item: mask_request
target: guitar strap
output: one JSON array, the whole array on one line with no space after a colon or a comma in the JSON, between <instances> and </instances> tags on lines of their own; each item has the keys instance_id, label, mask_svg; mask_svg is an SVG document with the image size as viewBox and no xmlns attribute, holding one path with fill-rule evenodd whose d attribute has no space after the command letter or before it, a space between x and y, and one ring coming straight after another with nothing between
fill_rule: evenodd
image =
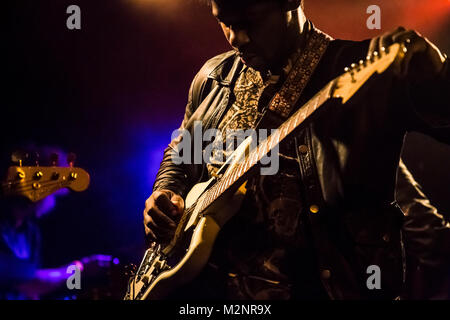
<instances>
[{"instance_id":1,"label":"guitar strap","mask_svg":"<svg viewBox=\"0 0 450 320\"><path fill-rule=\"evenodd\" d=\"M294 63L279 91L275 93L268 105L268 109L274 112L285 119L290 115L299 99L311 76L315 70L323 55L327 48L329 43L332 39L330 36L312 27L312 29L309 33L304 48L301 50L300 55Z\"/></svg>"}]
</instances>

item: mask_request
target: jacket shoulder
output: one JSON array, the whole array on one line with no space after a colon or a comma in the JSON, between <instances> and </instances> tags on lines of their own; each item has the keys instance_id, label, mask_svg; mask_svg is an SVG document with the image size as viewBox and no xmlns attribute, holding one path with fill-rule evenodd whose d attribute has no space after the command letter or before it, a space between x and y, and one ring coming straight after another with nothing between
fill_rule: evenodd
<instances>
[{"instance_id":1,"label":"jacket shoulder","mask_svg":"<svg viewBox=\"0 0 450 320\"><path fill-rule=\"evenodd\" d=\"M211 89L214 81L221 82L224 80L224 76L231 67L236 57L236 52L233 50L220 54L206 61L196 75L192 83L191 90L192 98L192 102L194 109L198 106L206 95Z\"/></svg>"},{"instance_id":2,"label":"jacket shoulder","mask_svg":"<svg viewBox=\"0 0 450 320\"><path fill-rule=\"evenodd\" d=\"M234 50L230 50L230 51L220 54L208 60L202 67L199 72L205 77L216 79L221 77L225 67L234 61L236 57L236 53Z\"/></svg>"}]
</instances>

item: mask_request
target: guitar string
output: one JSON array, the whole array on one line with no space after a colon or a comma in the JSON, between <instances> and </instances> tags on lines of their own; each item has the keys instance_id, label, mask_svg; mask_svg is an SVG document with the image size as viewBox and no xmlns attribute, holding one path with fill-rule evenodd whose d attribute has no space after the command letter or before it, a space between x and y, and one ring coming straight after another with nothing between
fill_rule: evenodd
<instances>
[{"instance_id":1,"label":"guitar string","mask_svg":"<svg viewBox=\"0 0 450 320\"><path fill-rule=\"evenodd\" d=\"M2 187L7 187L7 186L20 184L23 183L19 180L20 181L12 181L2 182ZM75 172L75 170L71 170L70 173ZM60 173L56 171L55 171L55 173ZM36 168L38 168L37 166ZM47 166L46 168L48 168ZM68 166L67 168L69 168Z\"/></svg>"},{"instance_id":2,"label":"guitar string","mask_svg":"<svg viewBox=\"0 0 450 320\"><path fill-rule=\"evenodd\" d=\"M65 185L61 187L64 188L70 185L72 183L68 181L55 182L50 181L46 182L43 182L40 184L42 188L52 184L55 184L55 186L59 184L63 185L64 183ZM13 191L28 191L35 188L33 188L33 183L29 183L22 187L14 188ZM7 185L5 188L3 185L3 187L6 192L8 189ZM37 188L39 189L34 189L37 191L41 188Z\"/></svg>"}]
</instances>

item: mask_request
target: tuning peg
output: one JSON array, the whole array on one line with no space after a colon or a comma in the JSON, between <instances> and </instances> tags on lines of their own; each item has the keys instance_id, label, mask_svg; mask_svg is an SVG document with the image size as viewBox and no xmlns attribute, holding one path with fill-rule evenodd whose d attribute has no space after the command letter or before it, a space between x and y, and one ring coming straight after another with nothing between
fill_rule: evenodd
<instances>
[{"instance_id":1,"label":"tuning peg","mask_svg":"<svg viewBox=\"0 0 450 320\"><path fill-rule=\"evenodd\" d=\"M50 162L52 166L57 166L59 161L59 155L56 153L51 153L50 158Z\"/></svg>"},{"instance_id":2,"label":"tuning peg","mask_svg":"<svg viewBox=\"0 0 450 320\"><path fill-rule=\"evenodd\" d=\"M16 150L18 151L14 151L11 155L11 162L21 167L28 158L29 157L27 152L20 150Z\"/></svg>"},{"instance_id":3,"label":"tuning peg","mask_svg":"<svg viewBox=\"0 0 450 320\"><path fill-rule=\"evenodd\" d=\"M379 53L376 51L374 51L372 57L371 61L374 62L375 60L375 59L379 58Z\"/></svg>"},{"instance_id":4,"label":"tuning peg","mask_svg":"<svg viewBox=\"0 0 450 320\"><path fill-rule=\"evenodd\" d=\"M351 66L351 68L347 67L345 67L344 71L347 72L349 72L352 79L353 84L355 81L356 83L356 79L354 77L354 67L357 65L353 63Z\"/></svg>"},{"instance_id":5,"label":"tuning peg","mask_svg":"<svg viewBox=\"0 0 450 320\"><path fill-rule=\"evenodd\" d=\"M31 152L30 157L30 161L31 161L33 165L38 166L39 166L39 163L40 155L36 150L35 152Z\"/></svg>"},{"instance_id":6,"label":"tuning peg","mask_svg":"<svg viewBox=\"0 0 450 320\"><path fill-rule=\"evenodd\" d=\"M360 65L361 64L352 63L351 66L352 69L357 71L358 72L361 70Z\"/></svg>"},{"instance_id":7,"label":"tuning peg","mask_svg":"<svg viewBox=\"0 0 450 320\"><path fill-rule=\"evenodd\" d=\"M74 153L69 153L67 156L67 162L71 168L72 166L73 168L74 163L76 159L76 154Z\"/></svg>"}]
</instances>

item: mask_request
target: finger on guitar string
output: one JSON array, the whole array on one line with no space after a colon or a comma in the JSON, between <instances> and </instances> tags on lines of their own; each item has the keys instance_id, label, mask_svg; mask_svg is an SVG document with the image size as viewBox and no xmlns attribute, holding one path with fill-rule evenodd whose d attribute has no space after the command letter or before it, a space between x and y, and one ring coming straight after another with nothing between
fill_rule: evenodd
<instances>
[{"instance_id":1,"label":"finger on guitar string","mask_svg":"<svg viewBox=\"0 0 450 320\"><path fill-rule=\"evenodd\" d=\"M156 224L153 218L149 216L149 219L143 223L159 238L161 238L166 239L172 237L174 233L175 229L175 227L171 226L172 227L167 227L160 224Z\"/></svg>"},{"instance_id":2,"label":"finger on guitar string","mask_svg":"<svg viewBox=\"0 0 450 320\"><path fill-rule=\"evenodd\" d=\"M146 224L144 221L144 229L146 237L146 238L148 241L149 244L152 241L158 241L158 239L152 230L146 226Z\"/></svg>"},{"instance_id":3,"label":"finger on guitar string","mask_svg":"<svg viewBox=\"0 0 450 320\"><path fill-rule=\"evenodd\" d=\"M155 203L158 208L164 213L167 215L169 215L173 218L178 218L179 216L182 212L182 208L179 207L184 203L181 197L175 195L171 192L162 192L155 197Z\"/></svg>"},{"instance_id":4,"label":"finger on guitar string","mask_svg":"<svg viewBox=\"0 0 450 320\"><path fill-rule=\"evenodd\" d=\"M165 192L155 191L145 202L144 218L145 220L147 215L153 217L156 223L160 223L174 227L176 226L175 222L168 216L168 212L172 211L172 210L176 212L176 208L170 201ZM173 207L167 210L167 202Z\"/></svg>"},{"instance_id":5,"label":"finger on guitar string","mask_svg":"<svg viewBox=\"0 0 450 320\"><path fill-rule=\"evenodd\" d=\"M158 224L160 224L168 226L173 228L176 227L176 224L174 220L173 220L159 209L156 205L148 209L146 213L146 214L153 219Z\"/></svg>"}]
</instances>

